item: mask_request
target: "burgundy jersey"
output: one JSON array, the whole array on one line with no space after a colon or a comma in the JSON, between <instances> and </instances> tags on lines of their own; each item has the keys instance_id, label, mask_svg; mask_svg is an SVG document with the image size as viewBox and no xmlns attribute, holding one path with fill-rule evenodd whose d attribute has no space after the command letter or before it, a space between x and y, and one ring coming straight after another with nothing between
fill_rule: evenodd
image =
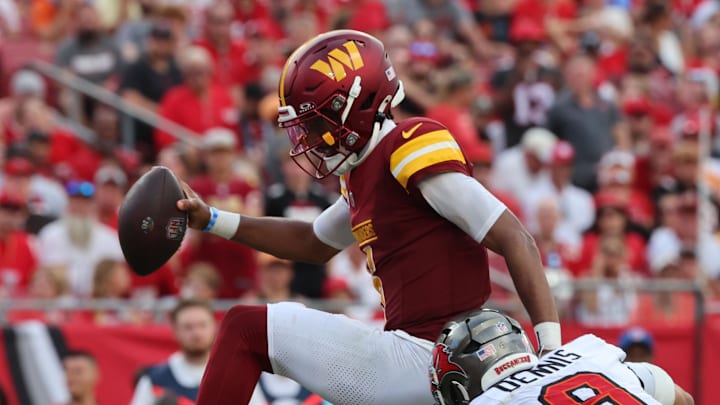
<instances>
[{"instance_id":1,"label":"burgundy jersey","mask_svg":"<svg viewBox=\"0 0 720 405\"><path fill-rule=\"evenodd\" d=\"M462 312L479 308L485 303L490 293L489 275L486 249L454 224L441 216L426 202L417 186L420 181L430 175L445 172L458 172L471 175L471 166L449 131L438 122L424 118L413 118L402 122L384 137L363 163L341 178L341 190L350 208L353 235L367 256L369 270L382 299L386 315L386 330L402 329L412 335L434 341L445 322Z\"/></svg>"}]
</instances>

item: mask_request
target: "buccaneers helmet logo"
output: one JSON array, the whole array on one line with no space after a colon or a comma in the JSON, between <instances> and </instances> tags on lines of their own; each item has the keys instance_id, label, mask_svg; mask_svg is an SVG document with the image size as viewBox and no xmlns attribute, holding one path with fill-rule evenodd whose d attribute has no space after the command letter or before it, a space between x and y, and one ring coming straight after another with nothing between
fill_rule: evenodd
<instances>
[{"instance_id":1,"label":"buccaneers helmet logo","mask_svg":"<svg viewBox=\"0 0 720 405\"><path fill-rule=\"evenodd\" d=\"M433 350L433 361L431 369L431 389L433 393L438 390L444 377L451 373L458 373L464 376L466 375L465 371L458 364L453 362L449 359L450 349L444 343L437 343Z\"/></svg>"}]
</instances>

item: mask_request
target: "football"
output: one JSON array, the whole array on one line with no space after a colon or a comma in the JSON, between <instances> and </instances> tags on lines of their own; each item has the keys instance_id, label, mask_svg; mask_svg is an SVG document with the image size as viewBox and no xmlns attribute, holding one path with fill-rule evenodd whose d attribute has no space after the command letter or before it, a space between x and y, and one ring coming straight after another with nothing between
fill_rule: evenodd
<instances>
[{"instance_id":1,"label":"football","mask_svg":"<svg viewBox=\"0 0 720 405\"><path fill-rule=\"evenodd\" d=\"M156 166L139 178L128 191L120 208L118 232L119 240L125 259L130 267L136 274L144 276L152 273L162 266L179 248L185 234L188 221L186 213L177 209L176 202L185 196L182 186L171 170L162 166Z\"/></svg>"}]
</instances>

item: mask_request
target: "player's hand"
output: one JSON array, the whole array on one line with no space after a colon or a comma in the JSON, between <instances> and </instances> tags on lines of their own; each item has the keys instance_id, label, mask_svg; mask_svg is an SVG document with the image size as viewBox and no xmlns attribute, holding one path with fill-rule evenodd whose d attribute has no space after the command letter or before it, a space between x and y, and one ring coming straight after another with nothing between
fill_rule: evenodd
<instances>
[{"instance_id":1,"label":"player's hand","mask_svg":"<svg viewBox=\"0 0 720 405\"><path fill-rule=\"evenodd\" d=\"M180 182L187 198L176 201L176 205L179 210L184 211L188 213L189 224L190 228L202 230L206 227L210 220L210 211L209 207L186 182L181 180Z\"/></svg>"}]
</instances>

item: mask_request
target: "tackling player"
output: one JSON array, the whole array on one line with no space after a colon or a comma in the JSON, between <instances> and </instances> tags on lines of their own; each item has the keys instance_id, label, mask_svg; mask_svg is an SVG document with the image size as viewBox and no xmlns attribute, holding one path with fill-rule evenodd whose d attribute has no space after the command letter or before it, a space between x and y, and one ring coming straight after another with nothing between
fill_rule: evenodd
<instances>
[{"instance_id":1,"label":"tackling player","mask_svg":"<svg viewBox=\"0 0 720 405\"><path fill-rule=\"evenodd\" d=\"M324 262L356 241L367 256L367 265L386 311L386 324L384 333L344 316L312 310L296 303L281 303L264 306L237 306L229 310L223 321L198 396L198 404L247 403L261 370L288 376L333 403L366 405L377 404L415 405L432 404L433 400L427 386L427 370L436 333L446 321L461 313L482 307L491 292L486 247L504 256L518 292L534 324L542 350L553 350L562 344L558 317L534 240L511 212L471 176L471 165L449 131L439 123L422 117L395 123L390 110L404 98L403 88L380 40L359 31L341 30L322 34L305 43L288 58L279 80L279 124L286 129L293 145L291 156L311 175L319 179L335 173L340 178L342 196L312 223L282 218L243 216L209 207L185 184L188 199L178 201L178 208L189 212L189 225L282 258L305 262Z\"/></svg>"},{"instance_id":2,"label":"tackling player","mask_svg":"<svg viewBox=\"0 0 720 405\"><path fill-rule=\"evenodd\" d=\"M671 377L662 369L649 363L623 363L626 354L620 349L591 334L584 335L538 359L523 330L517 321L497 311L485 309L471 313L447 324L438 338L433 353L433 362L430 370L431 388L437 405L468 405L531 404L560 405L577 404L642 404L685 405L694 403L692 397L674 383Z\"/></svg>"}]
</instances>

